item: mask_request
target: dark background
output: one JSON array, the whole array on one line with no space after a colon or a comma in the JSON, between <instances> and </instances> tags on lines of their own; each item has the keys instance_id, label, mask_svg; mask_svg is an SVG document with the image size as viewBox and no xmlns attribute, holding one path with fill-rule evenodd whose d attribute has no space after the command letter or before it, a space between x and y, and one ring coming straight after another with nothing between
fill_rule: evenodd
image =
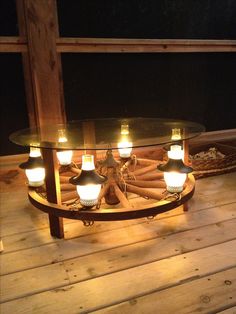
<instances>
[{"instance_id":1,"label":"dark background","mask_svg":"<svg viewBox=\"0 0 236 314\"><path fill-rule=\"evenodd\" d=\"M132 0L57 0L60 31L60 36L73 37L101 37L146 38L176 38L209 39L217 39L236 38L236 0Z\"/></svg>"},{"instance_id":2,"label":"dark background","mask_svg":"<svg viewBox=\"0 0 236 314\"><path fill-rule=\"evenodd\" d=\"M207 131L236 128L236 53L181 53L157 54L62 54L62 63L66 109L68 120L74 120L84 118L130 116L161 117L186 119L202 123L206 126ZM236 0L230 0L138 0L134 1L116 0L58 0L58 16L61 36L72 37L154 38L205 39L236 39ZM1 86L0 104L1 108L1 154L11 154L21 152L22 148L10 143L7 138L11 132L28 126L28 121L24 87L23 72L21 61L21 54L0 54ZM15 0L0 0L0 36L18 36L18 31L15 4Z\"/></svg>"}]
</instances>

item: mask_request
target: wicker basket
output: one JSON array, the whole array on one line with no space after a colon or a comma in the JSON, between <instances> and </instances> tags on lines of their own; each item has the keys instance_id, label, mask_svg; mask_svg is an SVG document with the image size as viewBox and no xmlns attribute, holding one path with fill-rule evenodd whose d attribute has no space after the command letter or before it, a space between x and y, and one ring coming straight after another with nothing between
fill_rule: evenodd
<instances>
[{"instance_id":1,"label":"wicker basket","mask_svg":"<svg viewBox=\"0 0 236 314\"><path fill-rule=\"evenodd\" d=\"M194 171L193 173L196 178L198 178L215 175L230 172L236 170L236 147L218 143L210 143L212 144L207 144L190 148L190 157L200 152L205 152L209 150L209 149L213 147L226 156L222 158L210 159L207 160L202 158L194 159L189 158Z\"/></svg>"}]
</instances>

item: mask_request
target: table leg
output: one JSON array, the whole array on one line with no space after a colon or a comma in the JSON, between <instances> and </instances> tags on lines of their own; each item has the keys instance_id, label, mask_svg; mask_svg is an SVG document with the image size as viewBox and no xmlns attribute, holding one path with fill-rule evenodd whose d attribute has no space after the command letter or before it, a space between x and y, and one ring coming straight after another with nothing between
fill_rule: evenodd
<instances>
[{"instance_id":1,"label":"table leg","mask_svg":"<svg viewBox=\"0 0 236 314\"><path fill-rule=\"evenodd\" d=\"M48 214L49 218L50 232L52 236L59 238L64 238L64 231L63 222L63 218L59 217L56 216L52 214Z\"/></svg>"},{"instance_id":2,"label":"table leg","mask_svg":"<svg viewBox=\"0 0 236 314\"><path fill-rule=\"evenodd\" d=\"M184 163L187 165L189 165L189 145L188 140L184 140L183 142L184 156ZM183 211L188 211L188 203L187 201L184 205L183 203Z\"/></svg>"},{"instance_id":3,"label":"table leg","mask_svg":"<svg viewBox=\"0 0 236 314\"><path fill-rule=\"evenodd\" d=\"M48 201L57 204L61 204L60 182L59 175L58 163L56 153L56 151L52 149L48 149L44 148L46 149L42 149L42 154L44 162L45 168L45 172L46 174L45 179L47 198ZM54 236L58 238L64 238L63 218L55 216L54 214L50 213L49 216L50 231L52 236Z\"/></svg>"}]
</instances>

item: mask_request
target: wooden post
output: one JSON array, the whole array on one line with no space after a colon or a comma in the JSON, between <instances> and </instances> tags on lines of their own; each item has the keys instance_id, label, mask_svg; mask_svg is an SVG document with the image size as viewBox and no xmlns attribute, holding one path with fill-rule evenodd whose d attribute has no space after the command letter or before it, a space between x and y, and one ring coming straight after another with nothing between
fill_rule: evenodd
<instances>
[{"instance_id":1,"label":"wooden post","mask_svg":"<svg viewBox=\"0 0 236 314\"><path fill-rule=\"evenodd\" d=\"M56 155L56 151L51 149L42 149L42 154L45 166L46 177L45 178L47 196L47 200L50 202L57 204L61 204L60 181L59 177L58 164ZM56 215L50 214L49 213L49 217L50 231L52 236L54 236L58 238L63 238L64 236L63 223L63 218L55 216Z\"/></svg>"},{"instance_id":2,"label":"wooden post","mask_svg":"<svg viewBox=\"0 0 236 314\"><path fill-rule=\"evenodd\" d=\"M34 128L37 124L37 118L34 93L32 78L31 73L30 60L29 58L28 47L26 52L22 52L22 60L24 76L25 93L28 112L29 126ZM24 6L24 2L21 0L16 0L17 12L19 31L20 38L26 40L27 42L27 32L25 14Z\"/></svg>"},{"instance_id":3,"label":"wooden post","mask_svg":"<svg viewBox=\"0 0 236 314\"><path fill-rule=\"evenodd\" d=\"M27 42L28 52L23 55L24 74L26 82L28 107L30 126L39 126L43 135L44 131L43 126L51 124L62 123L66 121L64 106L60 56L56 50L56 40L58 36L58 28L56 0L17 0L17 7L20 32L20 36L25 37ZM50 202L60 204L60 186L56 154L55 150L43 149L42 153L45 165L46 175L45 179L47 192L47 198ZM64 236L62 218L57 217L53 214L49 214L50 231L52 235L61 238Z\"/></svg>"},{"instance_id":4,"label":"wooden post","mask_svg":"<svg viewBox=\"0 0 236 314\"><path fill-rule=\"evenodd\" d=\"M183 142L184 158L184 163L187 165L189 165L189 145L188 140L184 140ZM184 211L188 211L188 202L187 202L183 204L183 209Z\"/></svg>"},{"instance_id":5,"label":"wooden post","mask_svg":"<svg viewBox=\"0 0 236 314\"><path fill-rule=\"evenodd\" d=\"M34 100L29 107L29 114L34 116L35 121L38 126L54 123L65 123L64 96L63 98L61 67L60 56L56 50L56 40L58 36L58 27L56 1L54 0L18 0L17 5L21 34L26 36L28 47L28 54L29 60L24 62L25 74L25 78L31 82L26 85L32 84L33 96Z\"/></svg>"},{"instance_id":6,"label":"wooden post","mask_svg":"<svg viewBox=\"0 0 236 314\"><path fill-rule=\"evenodd\" d=\"M92 121L86 121L84 122L83 123L83 133L84 143L86 150L86 154L90 154L94 155L94 160L96 163L96 150L92 150L88 148L94 148L96 145L96 138L94 122Z\"/></svg>"}]
</instances>

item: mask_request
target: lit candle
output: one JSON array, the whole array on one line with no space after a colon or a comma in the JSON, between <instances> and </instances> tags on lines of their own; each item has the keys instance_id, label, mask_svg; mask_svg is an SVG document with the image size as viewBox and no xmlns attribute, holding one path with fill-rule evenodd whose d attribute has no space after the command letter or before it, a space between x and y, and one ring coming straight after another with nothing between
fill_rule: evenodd
<instances>
[{"instance_id":1,"label":"lit candle","mask_svg":"<svg viewBox=\"0 0 236 314\"><path fill-rule=\"evenodd\" d=\"M60 165L70 165L71 163L73 153L72 150L60 150L58 151L57 152L57 157L59 161ZM68 141L66 136L65 134L65 130L63 129L57 131L59 136L58 141L60 143L64 143Z\"/></svg>"},{"instance_id":2,"label":"lit candle","mask_svg":"<svg viewBox=\"0 0 236 314\"><path fill-rule=\"evenodd\" d=\"M180 159L184 160L184 152L181 146L182 145L175 144L170 146L170 150L167 153L169 158L172 159Z\"/></svg>"},{"instance_id":3,"label":"lit candle","mask_svg":"<svg viewBox=\"0 0 236 314\"><path fill-rule=\"evenodd\" d=\"M105 177L99 175L95 170L94 160L94 156L92 155L83 155L82 158L82 163L81 174L70 179L70 183L75 184L77 189L77 192L80 198L80 202L82 206L88 207L92 207L97 204L98 200L98 198L101 188L102 183L106 181Z\"/></svg>"},{"instance_id":4,"label":"lit candle","mask_svg":"<svg viewBox=\"0 0 236 314\"><path fill-rule=\"evenodd\" d=\"M173 128L175 129L172 129L172 134L171 138L174 142L175 141L181 140L181 129L177 128Z\"/></svg>"},{"instance_id":5,"label":"lit candle","mask_svg":"<svg viewBox=\"0 0 236 314\"><path fill-rule=\"evenodd\" d=\"M45 174L45 170L43 165L43 161L41 157L41 153L39 148L34 147L30 147L30 152L28 161L20 165L20 168L25 169L25 172L28 179L28 182L29 186L34 187L38 187L43 185L44 184Z\"/></svg>"},{"instance_id":6,"label":"lit candle","mask_svg":"<svg viewBox=\"0 0 236 314\"><path fill-rule=\"evenodd\" d=\"M121 127L121 139L119 143L118 141L118 148L119 154L121 158L129 158L131 154L132 150L132 143L129 138L129 125L127 124L122 124Z\"/></svg>"},{"instance_id":7,"label":"lit candle","mask_svg":"<svg viewBox=\"0 0 236 314\"><path fill-rule=\"evenodd\" d=\"M181 133L181 129L177 128L173 128L175 129L172 129L172 133L171 140L177 143L172 145L171 144L170 151L168 153L168 157L174 159L180 159L184 160L184 153L183 146L178 143L182 140Z\"/></svg>"},{"instance_id":8,"label":"lit candle","mask_svg":"<svg viewBox=\"0 0 236 314\"><path fill-rule=\"evenodd\" d=\"M167 191L173 193L181 192L183 191L183 187L187 177L187 174L185 173L179 173L176 171L171 171L169 172L164 172L164 179L166 183L167 187Z\"/></svg>"},{"instance_id":9,"label":"lit candle","mask_svg":"<svg viewBox=\"0 0 236 314\"><path fill-rule=\"evenodd\" d=\"M164 172L164 179L166 183L167 187L167 191L171 193L179 193L183 191L183 187L187 177L187 173L188 173L192 172L192 168L185 165L183 162L184 153L180 145L171 145L170 150L169 152L168 150L168 158L169 156L168 162L164 165L160 165L159 164L158 169Z\"/></svg>"}]
</instances>

